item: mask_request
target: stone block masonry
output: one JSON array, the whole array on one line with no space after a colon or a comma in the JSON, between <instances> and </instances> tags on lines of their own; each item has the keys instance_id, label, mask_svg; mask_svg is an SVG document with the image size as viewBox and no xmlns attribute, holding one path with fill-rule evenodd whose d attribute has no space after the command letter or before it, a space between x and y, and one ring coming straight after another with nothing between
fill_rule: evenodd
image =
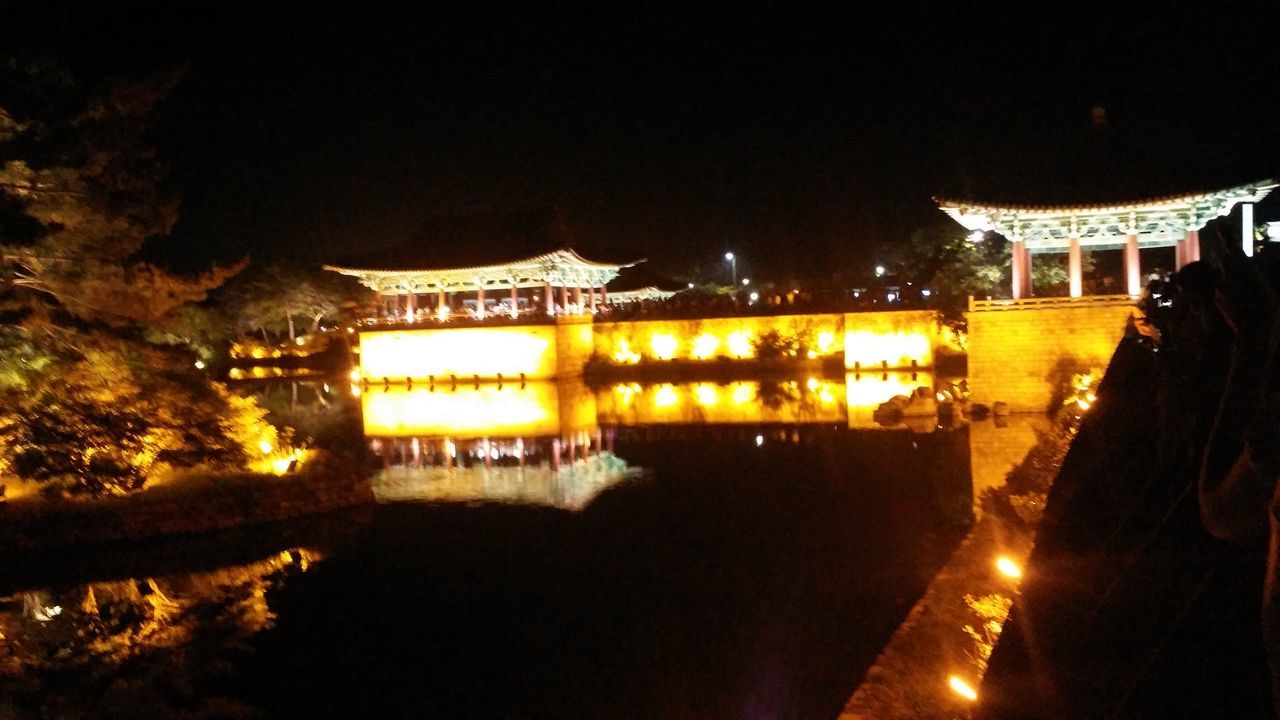
<instances>
[{"instance_id":1,"label":"stone block masonry","mask_svg":"<svg viewBox=\"0 0 1280 720\"><path fill-rule=\"evenodd\" d=\"M1011 301L971 301L968 316L968 369L970 396L973 401L988 404L1005 401L1012 412L1045 412L1072 375L1092 368L1105 369L1124 332L1127 320L1135 311L1134 302L1129 296L1093 296L1082 298L1052 298Z\"/></svg>"}]
</instances>

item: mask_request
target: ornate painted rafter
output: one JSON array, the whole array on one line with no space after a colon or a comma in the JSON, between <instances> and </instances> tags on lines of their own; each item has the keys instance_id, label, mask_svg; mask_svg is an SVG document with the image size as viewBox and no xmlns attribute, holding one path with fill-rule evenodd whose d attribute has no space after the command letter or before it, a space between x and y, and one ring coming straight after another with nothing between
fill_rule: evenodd
<instances>
[{"instance_id":1,"label":"ornate painted rafter","mask_svg":"<svg viewBox=\"0 0 1280 720\"><path fill-rule=\"evenodd\" d=\"M1135 234L1141 247L1165 247L1175 245L1191 231L1197 231L1214 218L1226 215L1239 203L1260 201L1279 185L1276 180L1264 180L1256 183L1210 192L1171 196L1111 205L1040 206L1030 205L995 205L943 198L934 198L940 208L962 226L972 231L996 232L1011 240L1023 240L1030 251L1065 251L1072 237L1078 238L1081 246L1099 249L1123 246L1127 235Z\"/></svg>"},{"instance_id":2,"label":"ornate painted rafter","mask_svg":"<svg viewBox=\"0 0 1280 720\"><path fill-rule=\"evenodd\" d=\"M428 293L442 290L448 292L498 288L524 288L543 287L548 284L554 287L602 287L617 276L621 269L638 263L618 264L599 263L585 259L572 250L565 248L548 253L499 265L433 269L377 270L325 265L325 269L353 277L370 289L383 294Z\"/></svg>"}]
</instances>

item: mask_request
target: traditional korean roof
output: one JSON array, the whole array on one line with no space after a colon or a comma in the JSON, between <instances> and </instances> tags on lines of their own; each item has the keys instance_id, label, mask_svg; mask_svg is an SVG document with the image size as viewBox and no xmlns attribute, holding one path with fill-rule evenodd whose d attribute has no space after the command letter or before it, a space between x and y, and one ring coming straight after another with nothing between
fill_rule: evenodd
<instances>
[{"instance_id":1,"label":"traditional korean roof","mask_svg":"<svg viewBox=\"0 0 1280 720\"><path fill-rule=\"evenodd\" d=\"M1244 202L1259 202L1280 184L1276 180L1269 179L1215 191L1183 194L1117 203L1069 205L1031 205L994 203L938 197L934 198L940 209L968 230L997 232L1011 239L1023 239L1031 249L1064 249L1072 237L1079 238L1082 245L1105 246L1123 243L1125 235L1137 234L1141 246L1165 246L1173 244L1191 230L1198 230L1214 218L1227 215L1235 205Z\"/></svg>"},{"instance_id":2,"label":"traditional korean roof","mask_svg":"<svg viewBox=\"0 0 1280 720\"><path fill-rule=\"evenodd\" d=\"M539 209L518 213L439 217L428 220L410 240L377 252L364 252L325 266L328 270L355 277L362 283L378 292L453 290L481 287L537 287L549 282L554 286L601 286L616 277L620 269L634 265L643 260L622 263L589 260L573 249L574 240L560 214L553 209ZM450 262L440 263L440 257L448 257Z\"/></svg>"}]
</instances>

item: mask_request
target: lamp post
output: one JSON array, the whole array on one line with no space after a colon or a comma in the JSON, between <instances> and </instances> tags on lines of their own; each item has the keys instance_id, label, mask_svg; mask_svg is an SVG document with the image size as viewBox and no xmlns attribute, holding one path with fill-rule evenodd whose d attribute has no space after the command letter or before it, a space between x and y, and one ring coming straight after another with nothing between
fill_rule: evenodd
<instances>
[{"instance_id":1,"label":"lamp post","mask_svg":"<svg viewBox=\"0 0 1280 720\"><path fill-rule=\"evenodd\" d=\"M725 260L731 264L731 269L732 285L737 285L736 264L736 255L732 252L726 252L724 256Z\"/></svg>"}]
</instances>

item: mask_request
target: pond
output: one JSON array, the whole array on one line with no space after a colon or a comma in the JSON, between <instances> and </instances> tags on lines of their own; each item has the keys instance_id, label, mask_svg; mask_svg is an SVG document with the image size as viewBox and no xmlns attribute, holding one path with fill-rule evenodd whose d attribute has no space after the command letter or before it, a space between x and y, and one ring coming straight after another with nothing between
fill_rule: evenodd
<instances>
[{"instance_id":1,"label":"pond","mask_svg":"<svg viewBox=\"0 0 1280 720\"><path fill-rule=\"evenodd\" d=\"M0 707L22 717L248 717L259 711L271 717L648 718L832 718L973 520L974 466L968 425L925 418L881 424L871 412L883 398L935 379L908 374L786 380L586 386L577 383L351 388L317 382L252 386L299 434L371 464L377 507L226 534L36 560L5 575L0 598Z\"/></svg>"}]
</instances>

